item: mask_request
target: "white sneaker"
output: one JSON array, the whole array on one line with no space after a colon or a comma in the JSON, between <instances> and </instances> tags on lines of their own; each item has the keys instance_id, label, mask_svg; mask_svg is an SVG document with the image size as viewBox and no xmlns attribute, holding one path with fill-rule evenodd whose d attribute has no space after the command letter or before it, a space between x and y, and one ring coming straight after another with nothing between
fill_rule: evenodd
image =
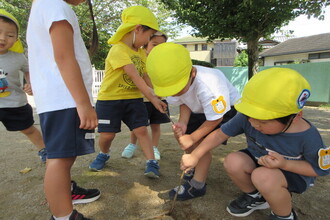
<instances>
[{"instance_id":1,"label":"white sneaker","mask_svg":"<svg viewBox=\"0 0 330 220\"><path fill-rule=\"evenodd\" d=\"M155 160L160 160L160 156L161 158L160 153L157 147L154 146L153 148Z\"/></svg>"},{"instance_id":2,"label":"white sneaker","mask_svg":"<svg viewBox=\"0 0 330 220\"><path fill-rule=\"evenodd\" d=\"M123 151L121 155L123 157L128 159L132 158L134 154L137 147L135 144L131 144L131 143L127 145Z\"/></svg>"}]
</instances>

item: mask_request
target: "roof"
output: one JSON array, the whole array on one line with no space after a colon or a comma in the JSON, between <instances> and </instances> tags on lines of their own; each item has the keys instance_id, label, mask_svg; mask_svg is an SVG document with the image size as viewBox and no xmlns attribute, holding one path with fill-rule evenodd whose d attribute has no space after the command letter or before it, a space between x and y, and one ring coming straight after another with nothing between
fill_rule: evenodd
<instances>
[{"instance_id":1,"label":"roof","mask_svg":"<svg viewBox=\"0 0 330 220\"><path fill-rule=\"evenodd\" d=\"M192 43L206 43L208 42L208 38L207 37L203 38L199 37L194 37L190 35L189 36L185 36L185 37L174 40L174 43L184 44L187 43L187 44ZM221 40L223 39L215 39L210 42L224 42L231 41L227 39Z\"/></svg>"},{"instance_id":2,"label":"roof","mask_svg":"<svg viewBox=\"0 0 330 220\"><path fill-rule=\"evenodd\" d=\"M288 40L281 43L259 54L262 58L263 57L275 56L293 54L302 53L312 52L325 51L330 50L330 33L323 33L325 34L314 35L306 37L288 39Z\"/></svg>"}]
</instances>

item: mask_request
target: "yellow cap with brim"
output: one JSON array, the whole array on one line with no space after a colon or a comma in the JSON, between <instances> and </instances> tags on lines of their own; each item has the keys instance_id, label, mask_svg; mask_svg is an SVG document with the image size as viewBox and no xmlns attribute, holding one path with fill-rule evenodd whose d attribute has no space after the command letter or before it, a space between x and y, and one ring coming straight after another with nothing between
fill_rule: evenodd
<instances>
[{"instance_id":1,"label":"yellow cap with brim","mask_svg":"<svg viewBox=\"0 0 330 220\"><path fill-rule=\"evenodd\" d=\"M242 98L234 105L236 110L252 118L263 120L269 120L283 117L300 112L310 96L311 87L304 77L296 71L288 68L269 68L258 73L251 78L243 89Z\"/></svg>"},{"instance_id":2,"label":"yellow cap with brim","mask_svg":"<svg viewBox=\"0 0 330 220\"><path fill-rule=\"evenodd\" d=\"M4 9L0 9L0 17L5 17L9 19L15 23L17 27L17 31L19 32L20 26L18 20L11 14L5 10ZM20 40L18 38L17 40L11 48L9 48L9 50L15 52L19 53L23 53L24 51L23 45L22 44Z\"/></svg>"},{"instance_id":3,"label":"yellow cap with brim","mask_svg":"<svg viewBox=\"0 0 330 220\"><path fill-rule=\"evenodd\" d=\"M159 28L157 20L153 13L147 8L143 6L132 6L123 10L121 17L122 21L122 23L118 28L116 32L108 41L109 44L113 44L117 43L121 40L123 36L134 29L136 25L144 25L149 27L157 31L160 31Z\"/></svg>"},{"instance_id":4,"label":"yellow cap with brim","mask_svg":"<svg viewBox=\"0 0 330 220\"><path fill-rule=\"evenodd\" d=\"M192 67L192 63L189 52L184 46L178 44L172 43L162 43L153 48L149 54L147 58L146 66L147 72L151 80L155 94L162 97L170 96L174 95L178 93L187 85L190 75Z\"/></svg>"}]
</instances>

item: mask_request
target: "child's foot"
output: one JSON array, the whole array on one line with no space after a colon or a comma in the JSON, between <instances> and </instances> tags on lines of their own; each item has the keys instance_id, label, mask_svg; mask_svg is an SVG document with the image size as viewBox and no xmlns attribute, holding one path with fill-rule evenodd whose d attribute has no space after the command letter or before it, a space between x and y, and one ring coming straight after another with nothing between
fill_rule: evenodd
<instances>
[{"instance_id":1,"label":"child's foot","mask_svg":"<svg viewBox=\"0 0 330 220\"><path fill-rule=\"evenodd\" d=\"M133 157L136 149L138 147L134 144L131 144L131 143L127 145L124 149L122 153L122 157L129 159Z\"/></svg>"},{"instance_id":2,"label":"child's foot","mask_svg":"<svg viewBox=\"0 0 330 220\"><path fill-rule=\"evenodd\" d=\"M85 189L78 186L77 185L75 181L71 181L72 185L72 203L75 204L88 203L92 202L96 200L100 197L100 191L97 189Z\"/></svg>"},{"instance_id":3,"label":"child's foot","mask_svg":"<svg viewBox=\"0 0 330 220\"><path fill-rule=\"evenodd\" d=\"M144 175L150 178L159 178L160 175L159 170L159 166L157 161L155 160L148 160L146 165L146 169L145 170Z\"/></svg>"},{"instance_id":4,"label":"child's foot","mask_svg":"<svg viewBox=\"0 0 330 220\"><path fill-rule=\"evenodd\" d=\"M297 220L297 218L298 220L297 215L293 209L291 213L289 216L282 216L284 217L278 216L272 212L271 213L269 217L269 220Z\"/></svg>"},{"instance_id":5,"label":"child's foot","mask_svg":"<svg viewBox=\"0 0 330 220\"><path fill-rule=\"evenodd\" d=\"M109 160L110 156L110 155L100 152L97 156L95 160L90 164L89 169L93 171L101 171L104 167L107 160Z\"/></svg>"},{"instance_id":6,"label":"child's foot","mask_svg":"<svg viewBox=\"0 0 330 220\"><path fill-rule=\"evenodd\" d=\"M38 150L38 155L43 163L45 163L47 159L47 152L46 148L41 149L39 152Z\"/></svg>"},{"instance_id":7,"label":"child's foot","mask_svg":"<svg viewBox=\"0 0 330 220\"><path fill-rule=\"evenodd\" d=\"M71 215L70 214L69 220L92 220L90 219L85 217L80 213L75 210L74 209ZM53 215L50 219L50 220L54 220L54 219Z\"/></svg>"},{"instance_id":8,"label":"child's foot","mask_svg":"<svg viewBox=\"0 0 330 220\"><path fill-rule=\"evenodd\" d=\"M161 159L160 153L157 147L154 146L153 148L155 160L160 160L160 157Z\"/></svg>"},{"instance_id":9,"label":"child's foot","mask_svg":"<svg viewBox=\"0 0 330 220\"><path fill-rule=\"evenodd\" d=\"M260 194L255 198L251 196L246 193L244 193L236 199L231 202L230 203L226 209L231 215L238 217L244 217L250 215L253 211L263 209L265 209L269 208L269 205L264 198Z\"/></svg>"},{"instance_id":10,"label":"child's foot","mask_svg":"<svg viewBox=\"0 0 330 220\"><path fill-rule=\"evenodd\" d=\"M176 187L169 192L169 196L171 200L173 200L177 191L178 191L176 200L182 201L186 200L191 199L205 195L206 191L206 183L203 188L199 189L197 189L192 186L191 187L190 181L188 181L183 184L184 185L178 186Z\"/></svg>"}]
</instances>

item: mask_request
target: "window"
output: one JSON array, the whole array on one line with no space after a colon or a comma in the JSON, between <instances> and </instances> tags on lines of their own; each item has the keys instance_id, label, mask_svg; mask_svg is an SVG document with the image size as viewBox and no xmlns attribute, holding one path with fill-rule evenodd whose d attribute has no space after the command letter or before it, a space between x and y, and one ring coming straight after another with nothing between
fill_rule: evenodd
<instances>
[{"instance_id":1,"label":"window","mask_svg":"<svg viewBox=\"0 0 330 220\"><path fill-rule=\"evenodd\" d=\"M321 59L330 58L330 52L324 52L322 53L313 53L308 55L308 59Z\"/></svg>"},{"instance_id":2,"label":"window","mask_svg":"<svg viewBox=\"0 0 330 220\"><path fill-rule=\"evenodd\" d=\"M207 44L202 44L202 50L205 50L203 51L207 50Z\"/></svg>"},{"instance_id":3,"label":"window","mask_svg":"<svg viewBox=\"0 0 330 220\"><path fill-rule=\"evenodd\" d=\"M198 44L195 44L195 51L198 51Z\"/></svg>"},{"instance_id":4,"label":"window","mask_svg":"<svg viewBox=\"0 0 330 220\"><path fill-rule=\"evenodd\" d=\"M187 48L187 44L181 44L186 48Z\"/></svg>"}]
</instances>

